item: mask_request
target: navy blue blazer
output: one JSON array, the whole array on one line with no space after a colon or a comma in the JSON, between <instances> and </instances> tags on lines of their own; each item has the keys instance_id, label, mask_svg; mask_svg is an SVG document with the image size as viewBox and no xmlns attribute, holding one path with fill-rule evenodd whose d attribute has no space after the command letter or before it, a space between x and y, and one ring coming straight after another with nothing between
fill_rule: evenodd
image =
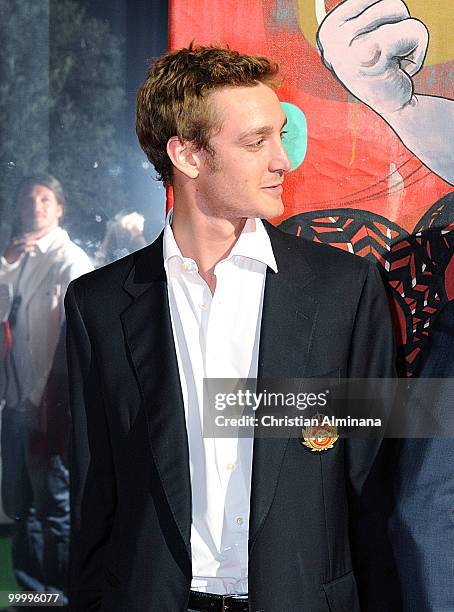
<instances>
[{"instance_id":1,"label":"navy blue blazer","mask_svg":"<svg viewBox=\"0 0 454 612\"><path fill-rule=\"evenodd\" d=\"M186 612L192 575L190 541L192 509L188 446L183 403L168 303L161 236L153 245L72 282L66 296L72 423L70 612ZM380 440L340 440L326 453L312 453L295 438L254 438L249 531L249 607L251 612L396 612L392 548L386 537L386 479L382 478ZM394 373L394 347L388 306L378 270L365 260L339 250L287 235L267 224L279 272L267 271L260 339L258 379L311 377L390 378Z\"/></svg>"},{"instance_id":2,"label":"navy blue blazer","mask_svg":"<svg viewBox=\"0 0 454 612\"><path fill-rule=\"evenodd\" d=\"M397 503L393 520L395 554L402 587L404 609L409 612L446 612L454 610L454 439L446 438L412 439L403 441L397 468L398 482ZM429 350L419 373L420 378L441 378L430 401L435 415L447 415L454 407L452 400L453 381L442 380L448 378L454 378L454 301L450 301L442 310L434 323L431 333ZM421 381L421 385L415 387L414 394L419 394L427 384Z\"/></svg>"}]
</instances>

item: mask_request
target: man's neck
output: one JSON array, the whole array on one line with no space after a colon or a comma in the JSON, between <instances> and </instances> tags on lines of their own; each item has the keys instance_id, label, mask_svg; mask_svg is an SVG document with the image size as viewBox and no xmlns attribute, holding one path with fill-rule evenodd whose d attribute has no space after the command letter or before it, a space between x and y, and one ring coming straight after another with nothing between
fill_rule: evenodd
<instances>
[{"instance_id":1,"label":"man's neck","mask_svg":"<svg viewBox=\"0 0 454 612\"><path fill-rule=\"evenodd\" d=\"M178 246L183 256L193 259L197 264L200 276L206 281L212 293L214 294L216 283L216 278L214 274L214 269L217 263L228 256L241 233L246 222L246 218L232 219L225 219L209 216L194 208L189 209L182 204L175 203L172 222L172 230Z\"/></svg>"},{"instance_id":2,"label":"man's neck","mask_svg":"<svg viewBox=\"0 0 454 612\"><path fill-rule=\"evenodd\" d=\"M22 233L22 235L28 235L33 240L37 241L43 238L48 235L56 229L59 225L57 222L56 224L37 230L33 229L27 230L25 229Z\"/></svg>"}]
</instances>

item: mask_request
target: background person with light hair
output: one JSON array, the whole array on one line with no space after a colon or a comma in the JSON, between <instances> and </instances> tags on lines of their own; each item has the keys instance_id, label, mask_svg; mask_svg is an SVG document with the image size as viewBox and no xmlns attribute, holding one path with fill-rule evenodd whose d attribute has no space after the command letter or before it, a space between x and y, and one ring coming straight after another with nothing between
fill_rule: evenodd
<instances>
[{"instance_id":1,"label":"background person with light hair","mask_svg":"<svg viewBox=\"0 0 454 612\"><path fill-rule=\"evenodd\" d=\"M115 217L107 223L106 232L99 249L95 254L96 258L96 267L104 265L132 253L146 245L146 241L144 235L144 228L145 220L143 215L137 212L127 212L121 211L115 215Z\"/></svg>"}]
</instances>

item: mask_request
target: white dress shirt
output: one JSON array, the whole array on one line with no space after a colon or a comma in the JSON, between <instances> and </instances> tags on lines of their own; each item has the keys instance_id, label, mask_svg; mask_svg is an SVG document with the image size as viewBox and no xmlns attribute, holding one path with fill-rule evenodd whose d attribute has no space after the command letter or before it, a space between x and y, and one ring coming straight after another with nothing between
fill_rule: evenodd
<instances>
[{"instance_id":1,"label":"white dress shirt","mask_svg":"<svg viewBox=\"0 0 454 612\"><path fill-rule=\"evenodd\" d=\"M8 285L12 298L20 294L21 302L17 311L16 324L12 332L13 339L11 355L4 361L4 376L0 376L6 388L2 389L7 405L11 407L17 407L28 398L35 406L39 406L51 367L53 358L64 318L64 297L70 281L93 269L90 259L82 249L71 241L66 231L58 226L37 241L34 250L27 255L23 255L13 263L8 263L4 257L0 257L0 284Z\"/></svg>"},{"instance_id":2,"label":"white dress shirt","mask_svg":"<svg viewBox=\"0 0 454 612\"><path fill-rule=\"evenodd\" d=\"M216 285L214 296L199 273L196 262L182 255L175 240L170 223L172 218L169 213L164 231L163 252L168 284L169 303L187 426L192 496L192 516L191 539L193 579L191 589L222 594L247 593L248 537L253 438L202 438L203 412L203 378L257 378L259 340L266 272L268 265L277 273L277 266L267 232L259 219L248 219L242 232L227 258L215 265Z\"/></svg>"}]
</instances>

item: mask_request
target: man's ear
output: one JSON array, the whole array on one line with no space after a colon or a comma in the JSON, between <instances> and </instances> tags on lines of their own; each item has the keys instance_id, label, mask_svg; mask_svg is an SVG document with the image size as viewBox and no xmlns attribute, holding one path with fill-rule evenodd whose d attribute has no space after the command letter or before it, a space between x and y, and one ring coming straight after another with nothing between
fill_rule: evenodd
<instances>
[{"instance_id":1,"label":"man's ear","mask_svg":"<svg viewBox=\"0 0 454 612\"><path fill-rule=\"evenodd\" d=\"M175 167L177 169L189 178L197 178L199 174L199 157L195 151L193 145L189 142L183 142L176 136L170 138L167 144L167 152L172 163Z\"/></svg>"}]
</instances>

